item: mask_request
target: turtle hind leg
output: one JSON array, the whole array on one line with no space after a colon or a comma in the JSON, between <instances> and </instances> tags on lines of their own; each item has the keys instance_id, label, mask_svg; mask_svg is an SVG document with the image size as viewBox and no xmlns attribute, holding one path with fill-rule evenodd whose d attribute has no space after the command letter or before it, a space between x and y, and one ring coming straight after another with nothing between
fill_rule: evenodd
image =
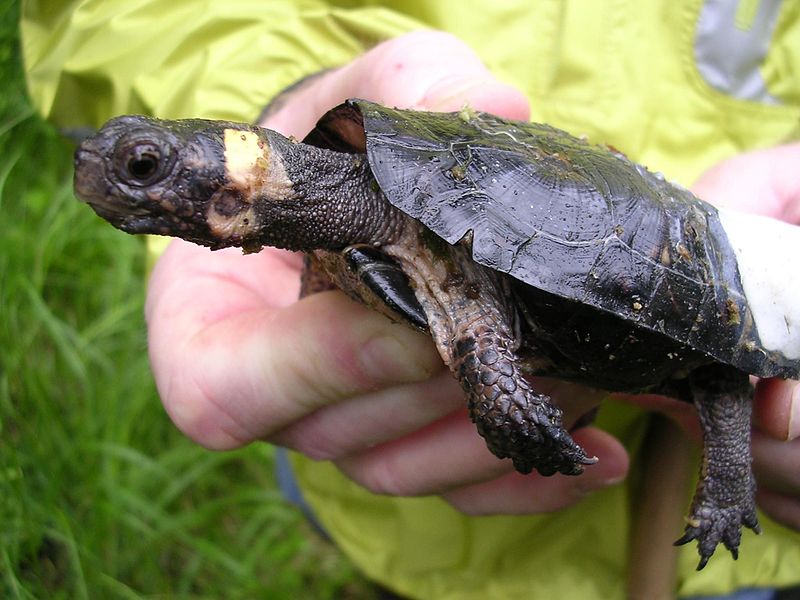
<instances>
[{"instance_id":1,"label":"turtle hind leg","mask_svg":"<svg viewBox=\"0 0 800 600\"><path fill-rule=\"evenodd\" d=\"M540 474L548 476L557 472L568 475L577 475L583 472L583 466L595 463L598 459L588 456L563 427L561 410L552 404L549 397L535 392L521 374L517 364L518 360L507 339L490 326L480 325L456 338L453 369L467 395L470 415L491 451L500 458L511 458L516 469L523 474L536 469Z\"/></svg>"},{"instance_id":2,"label":"turtle hind leg","mask_svg":"<svg viewBox=\"0 0 800 600\"><path fill-rule=\"evenodd\" d=\"M755 482L751 465L750 437L751 391L747 375L728 367L712 366L693 373L690 382L703 433L703 454L700 476L684 534L675 544L681 545L697 539L700 558L698 571L705 566L719 543L723 543L736 560L743 525L760 534L755 505Z\"/></svg>"}]
</instances>

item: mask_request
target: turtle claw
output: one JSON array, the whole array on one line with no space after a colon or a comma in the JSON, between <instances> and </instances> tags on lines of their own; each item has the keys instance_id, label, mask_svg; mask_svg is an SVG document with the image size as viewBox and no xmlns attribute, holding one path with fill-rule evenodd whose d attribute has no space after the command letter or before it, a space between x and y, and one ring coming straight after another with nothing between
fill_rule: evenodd
<instances>
[{"instance_id":1,"label":"turtle claw","mask_svg":"<svg viewBox=\"0 0 800 600\"><path fill-rule=\"evenodd\" d=\"M595 464L598 460L596 456L588 457L583 448L576 444L569 434L560 427L549 426L542 428L531 436L530 432L523 440L516 440L507 455L511 457L516 470L523 474L527 474L534 470L544 476L549 476L559 473L566 475L580 475L584 470L584 466Z\"/></svg>"},{"instance_id":2,"label":"turtle claw","mask_svg":"<svg viewBox=\"0 0 800 600\"><path fill-rule=\"evenodd\" d=\"M549 397L534 393L523 383L520 390L513 397L499 398L492 403L484 401L470 403L470 415L491 452L500 458L511 458L517 471L526 475L534 470L545 477L557 473L568 475L580 475L584 470L584 466L597 463L598 459L587 454L561 425L561 410L549 403Z\"/></svg>"},{"instance_id":3,"label":"turtle claw","mask_svg":"<svg viewBox=\"0 0 800 600\"><path fill-rule=\"evenodd\" d=\"M705 567L719 543L723 543L731 554L734 560L738 559L738 550L741 538L741 528L746 526L758 534L761 530L756 518L754 509L735 506L721 508L706 505L695 510L689 519L684 534L673 545L678 546L683 545L693 540L698 540L698 552L701 558L697 567L698 572Z\"/></svg>"},{"instance_id":4,"label":"turtle claw","mask_svg":"<svg viewBox=\"0 0 800 600\"><path fill-rule=\"evenodd\" d=\"M499 336L494 329L483 326L478 328L477 335L464 336L454 344L456 359L452 367L467 394L470 416L491 452L500 458L511 458L517 471L526 474L534 470L545 476L561 473L567 475L580 475L586 466L596 463L597 457L589 457L562 426L562 411L545 395L535 392L521 373L517 364L519 360L509 348L512 344Z\"/></svg>"},{"instance_id":5,"label":"turtle claw","mask_svg":"<svg viewBox=\"0 0 800 600\"><path fill-rule=\"evenodd\" d=\"M549 476L559 473L566 475L578 475L584 472L584 466L594 464L599 460L595 456L588 457L586 453L561 426L552 422L551 418L560 417L560 413L549 414L552 407L539 404L530 406L521 422L505 422L502 427L484 428L479 422L479 430L486 440L489 448L499 458L511 458L515 468L520 473L527 474L535 470L543 476Z\"/></svg>"},{"instance_id":6,"label":"turtle claw","mask_svg":"<svg viewBox=\"0 0 800 600\"><path fill-rule=\"evenodd\" d=\"M702 570L721 542L736 560L744 526L760 533L756 511L755 496L756 486L751 467L750 438L751 392L747 375L732 372L729 368L711 366L697 371L690 380L703 433L703 456L699 479L683 536L675 544L680 545L697 539L697 549L701 559L696 569Z\"/></svg>"},{"instance_id":7,"label":"turtle claw","mask_svg":"<svg viewBox=\"0 0 800 600\"><path fill-rule=\"evenodd\" d=\"M698 571L702 570L707 564L710 558L710 556L702 556L696 568L697 572Z\"/></svg>"},{"instance_id":8,"label":"turtle claw","mask_svg":"<svg viewBox=\"0 0 800 600\"><path fill-rule=\"evenodd\" d=\"M682 546L696 539L696 535L687 528L687 529L681 537L672 544L675 546ZM714 550L712 549L710 554L706 555L702 554L696 570L699 571L703 569L707 564ZM733 552L734 559L738 559L738 549Z\"/></svg>"}]
</instances>

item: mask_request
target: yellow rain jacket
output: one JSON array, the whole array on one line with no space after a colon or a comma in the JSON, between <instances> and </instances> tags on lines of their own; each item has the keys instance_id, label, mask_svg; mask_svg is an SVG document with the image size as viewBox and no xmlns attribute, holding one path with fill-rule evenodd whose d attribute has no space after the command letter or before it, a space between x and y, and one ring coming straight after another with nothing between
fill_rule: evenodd
<instances>
[{"instance_id":1,"label":"yellow rain jacket","mask_svg":"<svg viewBox=\"0 0 800 600\"><path fill-rule=\"evenodd\" d=\"M61 127L97 126L113 115L135 112L166 118L199 117L252 121L273 95L306 75L347 62L377 42L424 27L448 30L468 42L497 76L520 87L530 98L533 118L612 145L687 186L710 165L745 149L770 146L800 137L800 3L785 1L616 0L608 3L513 0L480 4L462 0L388 0L156 1L152 0L44 2L31 0L23 5L23 46L31 95L41 112ZM306 499L335 541L367 575L409 597L431 599L623 598L630 516L636 508L625 485L599 492L574 507L547 516L466 518L439 499L375 497L346 479L331 465L294 457L293 463ZM693 543L680 550L679 594L721 594L745 586L784 586L800 583L800 536L760 516L765 535L744 534L741 559L735 563L721 550L701 573L693 571L698 558ZM635 459L646 416L609 402L601 413L600 424L625 442Z\"/></svg>"}]
</instances>

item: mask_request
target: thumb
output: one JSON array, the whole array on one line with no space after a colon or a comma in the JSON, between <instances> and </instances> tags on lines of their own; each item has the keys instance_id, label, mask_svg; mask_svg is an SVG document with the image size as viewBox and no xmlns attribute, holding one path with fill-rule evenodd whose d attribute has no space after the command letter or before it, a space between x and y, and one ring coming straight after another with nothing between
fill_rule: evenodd
<instances>
[{"instance_id":1,"label":"thumb","mask_svg":"<svg viewBox=\"0 0 800 600\"><path fill-rule=\"evenodd\" d=\"M519 120L527 120L529 116L529 104L523 93L516 88L497 79L469 46L452 35L434 31L416 31L382 43L342 68L321 75L293 92L291 100L260 124L297 137L303 137L327 110L349 98L358 97L392 107L424 109L446 112L458 110L466 104L475 109Z\"/></svg>"},{"instance_id":2,"label":"thumb","mask_svg":"<svg viewBox=\"0 0 800 600\"><path fill-rule=\"evenodd\" d=\"M455 111L467 104L473 108L524 121L529 118L529 106L524 94L513 86L497 79L469 46L453 35L436 31L416 31L380 45L352 64L350 74L360 96L390 106L441 111Z\"/></svg>"}]
</instances>

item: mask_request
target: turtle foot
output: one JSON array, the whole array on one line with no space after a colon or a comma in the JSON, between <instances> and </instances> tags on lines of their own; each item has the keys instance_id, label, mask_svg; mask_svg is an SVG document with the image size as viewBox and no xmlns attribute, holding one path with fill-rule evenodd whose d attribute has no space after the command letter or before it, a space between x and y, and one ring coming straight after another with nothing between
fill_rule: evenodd
<instances>
[{"instance_id":1,"label":"turtle foot","mask_svg":"<svg viewBox=\"0 0 800 600\"><path fill-rule=\"evenodd\" d=\"M749 501L742 505L720 507L708 502L701 503L695 508L687 519L687 525L682 537L676 541L675 545L683 545L693 540L697 540L700 559L697 570L703 570L719 543L723 543L730 552L734 559L738 559L738 548L740 543L742 526L745 526L760 534L760 529L755 510L755 506L751 496Z\"/></svg>"},{"instance_id":2,"label":"turtle foot","mask_svg":"<svg viewBox=\"0 0 800 600\"><path fill-rule=\"evenodd\" d=\"M751 466L750 437L751 394L748 376L729 367L711 365L692 373L690 380L703 434L703 456L699 479L684 534L675 544L680 545L697 539L700 558L697 570L704 568L720 542L737 558L742 528L747 527L759 534L755 502L756 485Z\"/></svg>"},{"instance_id":3,"label":"turtle foot","mask_svg":"<svg viewBox=\"0 0 800 600\"><path fill-rule=\"evenodd\" d=\"M570 435L560 426L541 427L533 436L527 431L524 439L512 443L512 449L508 454L512 459L515 469L521 473L526 474L534 470L544 476L550 476L556 473L567 475L578 475L583 473L585 465L595 464L599 460L595 457L588 457L584 449L574 442Z\"/></svg>"},{"instance_id":4,"label":"turtle foot","mask_svg":"<svg viewBox=\"0 0 800 600\"><path fill-rule=\"evenodd\" d=\"M551 404L547 396L535 394L524 384L520 384L513 394L502 395L490 402L484 398L479 402L470 405L470 413L491 452L501 458L511 458L517 471L526 474L534 470L545 476L561 473L567 475L580 475L586 466L596 463L598 458L588 456L561 425L561 410Z\"/></svg>"},{"instance_id":5,"label":"turtle foot","mask_svg":"<svg viewBox=\"0 0 800 600\"><path fill-rule=\"evenodd\" d=\"M562 411L551 403L550 397L535 392L517 367L518 358L492 328L479 328L478 335L464 338L455 343L456 357L454 369L467 395L470 416L491 452L500 458L511 458L517 471L526 474L534 470L545 476L556 474L577 475L583 472L584 466L596 463L596 458L587 456L585 452L562 426Z\"/></svg>"}]
</instances>

